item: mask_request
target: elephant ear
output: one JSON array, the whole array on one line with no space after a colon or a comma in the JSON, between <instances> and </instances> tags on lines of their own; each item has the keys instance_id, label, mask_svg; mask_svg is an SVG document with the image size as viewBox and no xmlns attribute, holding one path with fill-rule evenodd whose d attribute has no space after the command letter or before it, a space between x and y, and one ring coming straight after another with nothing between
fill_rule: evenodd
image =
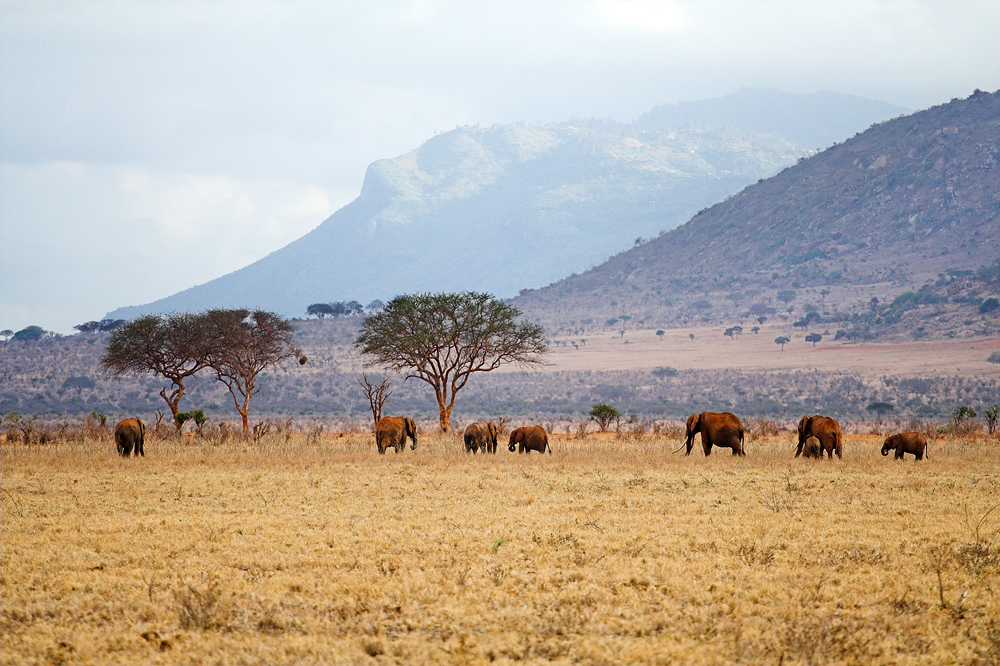
<instances>
[{"instance_id":1,"label":"elephant ear","mask_svg":"<svg viewBox=\"0 0 1000 666\"><path fill-rule=\"evenodd\" d=\"M698 429L700 418L700 414L693 414L688 417L686 424L687 432L690 433L694 432Z\"/></svg>"},{"instance_id":2,"label":"elephant ear","mask_svg":"<svg viewBox=\"0 0 1000 666\"><path fill-rule=\"evenodd\" d=\"M804 415L800 420L798 424L798 431L800 438L803 437L809 424L810 418L812 418L808 415Z\"/></svg>"},{"instance_id":3,"label":"elephant ear","mask_svg":"<svg viewBox=\"0 0 1000 666\"><path fill-rule=\"evenodd\" d=\"M409 416L404 418L405 427L409 433L416 434L416 428L415 423Z\"/></svg>"}]
</instances>

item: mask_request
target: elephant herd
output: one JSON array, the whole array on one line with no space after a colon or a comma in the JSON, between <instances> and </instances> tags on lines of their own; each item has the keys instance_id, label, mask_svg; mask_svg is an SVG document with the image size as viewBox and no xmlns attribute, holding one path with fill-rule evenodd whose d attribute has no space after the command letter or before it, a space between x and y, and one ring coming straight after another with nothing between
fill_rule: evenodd
<instances>
[{"instance_id":1,"label":"elephant herd","mask_svg":"<svg viewBox=\"0 0 1000 666\"><path fill-rule=\"evenodd\" d=\"M384 417L377 422L375 430L376 442L379 453L383 455L390 446L398 453L404 449L407 437L412 440L411 451L417 447L416 427L413 420L408 417ZM492 422L476 422L469 425L464 432L465 452L497 453L499 428ZM511 432L508 445L509 452L517 450L522 453L551 451L545 429L541 426L518 427Z\"/></svg>"},{"instance_id":2,"label":"elephant herd","mask_svg":"<svg viewBox=\"0 0 1000 666\"><path fill-rule=\"evenodd\" d=\"M744 456L745 431L738 417L731 413L703 412L689 416L686 422L685 441L680 448L686 448L685 455L690 455L693 448L695 435L700 434L704 455L709 456L714 447L731 449L733 456ZM843 434L836 419L820 415L804 415L798 424L798 438L795 457L815 458L843 456ZM404 450L407 438L411 441L411 451L417 447L417 429L414 420L407 416L382 417L375 426L375 436L378 452L383 455L389 447L399 453ZM124 457L131 455L144 456L144 442L145 426L138 418L127 418L118 423L114 432L117 452ZM464 444L466 453L497 453L499 428L491 422L474 422L464 430ZM891 435L885 438L880 454L886 456L893 450L895 459L902 459L906 453L921 461L927 452L927 439L922 433L911 432ZM508 451L524 453L551 451L546 430L541 426L516 427L509 435Z\"/></svg>"},{"instance_id":3,"label":"elephant herd","mask_svg":"<svg viewBox=\"0 0 1000 666\"><path fill-rule=\"evenodd\" d=\"M745 455L744 444L744 429L737 416L730 413L703 412L689 416L686 425L686 439L682 447L686 447L686 456L691 453L694 442L694 435L700 433L705 456L709 456L713 447L731 448L733 455ZM795 457L821 458L825 455L832 460L835 452L838 458L843 457L843 433L836 419L820 415L804 415L797 425L798 438ZM881 449L883 457L894 450L896 459L902 459L905 453L913 454L917 460L923 460L927 445L926 437L919 432L892 434L886 438Z\"/></svg>"}]
</instances>

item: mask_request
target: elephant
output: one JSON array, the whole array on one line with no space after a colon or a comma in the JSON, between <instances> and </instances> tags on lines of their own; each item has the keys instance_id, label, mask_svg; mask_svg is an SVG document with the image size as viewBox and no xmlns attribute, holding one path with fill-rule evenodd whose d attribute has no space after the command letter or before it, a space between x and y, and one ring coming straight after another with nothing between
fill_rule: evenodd
<instances>
[{"instance_id":1,"label":"elephant","mask_svg":"<svg viewBox=\"0 0 1000 666\"><path fill-rule=\"evenodd\" d=\"M127 457L134 452L135 456L144 456L144 441L145 427L142 421L136 418L129 418L121 421L117 424L114 431L114 435L117 451L122 457Z\"/></svg>"},{"instance_id":2,"label":"elephant","mask_svg":"<svg viewBox=\"0 0 1000 666\"><path fill-rule=\"evenodd\" d=\"M511 432L508 447L510 452L514 452L517 447L519 453L529 453L532 451L544 452L547 450L551 455L551 449L545 429L541 426L528 426L516 428Z\"/></svg>"},{"instance_id":3,"label":"elephant","mask_svg":"<svg viewBox=\"0 0 1000 666\"><path fill-rule=\"evenodd\" d=\"M895 459L899 460L903 459L905 453L909 453L914 455L916 460L923 460L927 447L927 440L924 434L917 432L911 432L907 433L899 433L886 438L881 449L882 456L887 456L890 450L895 450Z\"/></svg>"},{"instance_id":4,"label":"elephant","mask_svg":"<svg viewBox=\"0 0 1000 666\"><path fill-rule=\"evenodd\" d=\"M710 455L713 446L732 449L732 454L741 456L745 455L744 446L744 429L738 417L731 413L702 412L701 414L694 414L688 417L686 424L686 455L690 455L693 447L695 434L701 433L701 439L704 452L706 456Z\"/></svg>"},{"instance_id":5,"label":"elephant","mask_svg":"<svg viewBox=\"0 0 1000 666\"><path fill-rule=\"evenodd\" d=\"M810 437L815 437L819 440L821 449L820 458L824 450L831 460L835 451L838 458L842 458L843 444L843 438L841 429L837 421L832 418L819 415L804 415L798 425L798 443L795 457L801 455L806 440Z\"/></svg>"},{"instance_id":6,"label":"elephant","mask_svg":"<svg viewBox=\"0 0 1000 666\"><path fill-rule=\"evenodd\" d=\"M822 458L823 454L819 439L813 436L809 436L806 440L803 447L801 455L805 458Z\"/></svg>"},{"instance_id":7,"label":"elephant","mask_svg":"<svg viewBox=\"0 0 1000 666\"><path fill-rule=\"evenodd\" d=\"M402 452L405 447L406 438L409 437L412 441L411 450L415 450L417 446L417 429L414 421L410 417L397 416L381 418L376 425L375 430L376 442L379 454L384 454L387 448L393 447L397 453Z\"/></svg>"},{"instance_id":8,"label":"elephant","mask_svg":"<svg viewBox=\"0 0 1000 666\"><path fill-rule=\"evenodd\" d=\"M465 448L466 452L478 452L481 448L483 452L496 453L497 445L498 429L495 423L489 422L474 422L467 427L464 433Z\"/></svg>"}]
</instances>

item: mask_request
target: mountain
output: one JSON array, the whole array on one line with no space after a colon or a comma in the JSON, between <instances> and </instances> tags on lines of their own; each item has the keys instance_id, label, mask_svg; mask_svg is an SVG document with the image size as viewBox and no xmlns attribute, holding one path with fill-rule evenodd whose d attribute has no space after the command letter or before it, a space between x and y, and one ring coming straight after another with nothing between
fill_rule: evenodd
<instances>
[{"instance_id":1,"label":"mountain","mask_svg":"<svg viewBox=\"0 0 1000 666\"><path fill-rule=\"evenodd\" d=\"M906 113L905 109L887 103L831 92L796 94L773 89L758 89L744 88L732 94L717 99L658 106L638 118L633 125L637 130L653 130L674 129L690 126L728 126L744 131L780 135L798 145L819 150L844 139L869 126L876 120L884 120Z\"/></svg>"},{"instance_id":2,"label":"mountain","mask_svg":"<svg viewBox=\"0 0 1000 666\"><path fill-rule=\"evenodd\" d=\"M363 301L416 291L477 290L508 297L523 289L547 284L570 273L591 267L638 241L678 225L700 209L789 164L833 137L842 138L902 109L841 94L802 95L760 90L741 92L725 98L682 105L673 115L659 107L634 123L587 121L534 125L519 123L482 128L469 126L435 136L410 153L369 165L360 196L304 237L242 269L158 301L113 311L107 317L126 318L145 313L227 306L257 306L289 315L301 315L310 303L352 299ZM781 132L786 123L795 141ZM701 109L709 120L697 121Z\"/></svg>"},{"instance_id":3,"label":"mountain","mask_svg":"<svg viewBox=\"0 0 1000 666\"><path fill-rule=\"evenodd\" d=\"M694 216L690 221L640 246L621 253L596 268L523 295L514 302L528 314L551 327L579 326L621 315L655 326L700 321L720 322L746 316L752 305L772 312L808 302L834 319L847 313L869 310L870 324L893 323L904 313L887 311L885 301L911 291L897 309L924 302L944 311L945 304L976 305L997 292L996 270L975 271L1000 259L1000 95L976 91L972 96L881 123L741 191ZM884 304L867 306L873 295Z\"/></svg>"}]
</instances>

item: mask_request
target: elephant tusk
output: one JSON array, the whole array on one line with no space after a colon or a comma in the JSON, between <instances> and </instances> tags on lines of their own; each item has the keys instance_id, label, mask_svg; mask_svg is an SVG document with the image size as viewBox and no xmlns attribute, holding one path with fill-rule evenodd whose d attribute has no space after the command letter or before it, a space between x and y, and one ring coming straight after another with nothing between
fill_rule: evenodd
<instances>
[{"instance_id":1,"label":"elephant tusk","mask_svg":"<svg viewBox=\"0 0 1000 666\"><path fill-rule=\"evenodd\" d=\"M675 454L685 447L686 443L687 442L683 442L680 447L679 447L671 453L674 454Z\"/></svg>"}]
</instances>

